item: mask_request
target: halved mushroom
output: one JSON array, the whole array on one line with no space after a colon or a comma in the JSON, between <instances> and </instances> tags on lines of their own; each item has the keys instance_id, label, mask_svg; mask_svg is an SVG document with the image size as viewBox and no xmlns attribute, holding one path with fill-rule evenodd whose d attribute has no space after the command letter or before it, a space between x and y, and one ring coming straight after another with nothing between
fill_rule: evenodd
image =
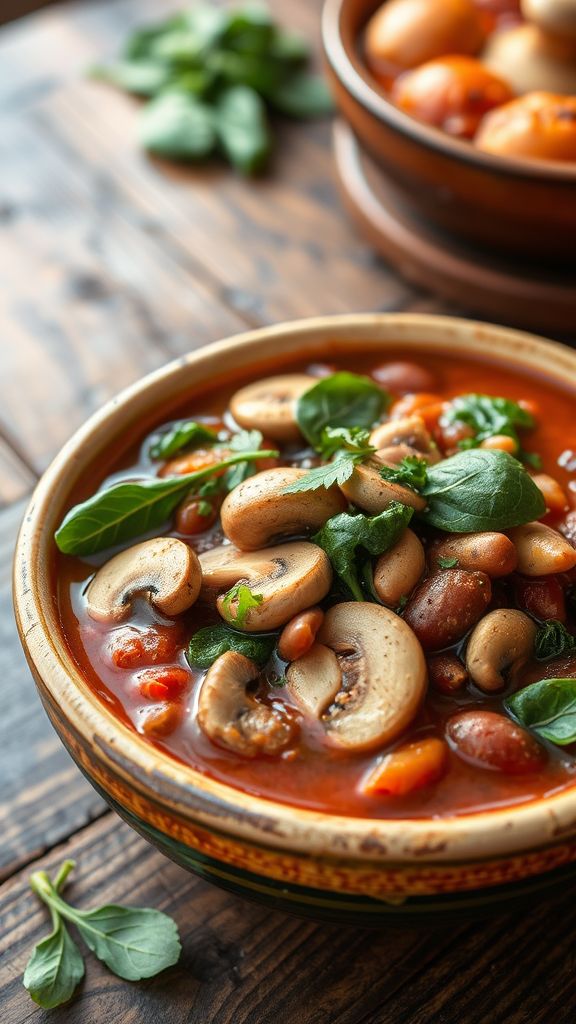
<instances>
[{"instance_id":1,"label":"halved mushroom","mask_svg":"<svg viewBox=\"0 0 576 1024\"><path fill-rule=\"evenodd\" d=\"M332 579L331 565L327 555L319 546L303 541L279 545L255 552L241 552L232 545L219 546L201 554L199 559L202 570L202 591L207 600L218 593L217 606L220 614L235 627L248 632L274 630L285 624L295 615L321 601L329 591ZM226 608L225 593L238 582L245 582L253 593L263 600L249 608L241 621L237 621L238 600L231 600Z\"/></svg>"},{"instance_id":2,"label":"halved mushroom","mask_svg":"<svg viewBox=\"0 0 576 1024\"><path fill-rule=\"evenodd\" d=\"M370 444L379 449L378 455L382 461L388 461L388 452L384 453L382 449L401 447L405 449L402 456L411 455L416 455L432 463L439 460L439 454L436 446L422 418L415 415L394 420L390 420L376 427L372 432L370 438Z\"/></svg>"},{"instance_id":3,"label":"halved mushroom","mask_svg":"<svg viewBox=\"0 0 576 1024\"><path fill-rule=\"evenodd\" d=\"M377 452L375 457L365 464L356 466L352 474L345 483L341 484L340 488L348 501L372 515L377 514L385 510L392 501L397 501L416 510L423 510L426 506L426 501L422 496L409 488L397 483L383 479L380 474L380 469L384 464L377 459Z\"/></svg>"},{"instance_id":4,"label":"halved mushroom","mask_svg":"<svg viewBox=\"0 0 576 1024\"><path fill-rule=\"evenodd\" d=\"M346 602L330 608L318 636L318 644L303 658L289 666L287 673L288 685L300 705L305 706L323 724L327 741L334 746L353 751L370 750L390 742L403 732L416 715L425 694L427 680L426 665L422 649L415 635L402 619L387 609L370 603ZM336 655L340 676L339 691L334 695L336 681L333 661L325 653L327 647Z\"/></svg>"},{"instance_id":5,"label":"halved mushroom","mask_svg":"<svg viewBox=\"0 0 576 1024\"><path fill-rule=\"evenodd\" d=\"M503 673L508 671L515 672L532 655L537 626L524 612L514 609L500 608L492 611L482 618L475 627L468 642L466 653L466 667L473 682L484 692L492 692L502 690L505 684Z\"/></svg>"},{"instance_id":6,"label":"halved mushroom","mask_svg":"<svg viewBox=\"0 0 576 1024\"><path fill-rule=\"evenodd\" d=\"M258 677L259 669L255 663L243 655L229 650L217 658L208 671L200 689L197 718L199 726L211 741L244 756L251 757L262 755L275 756L285 748L294 737L294 725L275 709L262 703L247 693L247 686Z\"/></svg>"},{"instance_id":7,"label":"halved mushroom","mask_svg":"<svg viewBox=\"0 0 576 1024\"><path fill-rule=\"evenodd\" d=\"M201 585L201 569L197 555L187 544L175 538L161 537L143 542L117 554L97 571L86 591L86 605L88 613L92 618L106 622L118 622L128 617L133 597L139 594L148 594L152 603L162 614L173 617L188 609L197 600Z\"/></svg>"},{"instance_id":8,"label":"halved mushroom","mask_svg":"<svg viewBox=\"0 0 576 1024\"><path fill-rule=\"evenodd\" d=\"M298 441L302 436L296 420L295 410L297 399L317 382L314 377L304 374L288 374L263 379L243 387L233 395L230 401L230 408L235 421L244 428L260 430L263 435L279 442Z\"/></svg>"},{"instance_id":9,"label":"halved mushroom","mask_svg":"<svg viewBox=\"0 0 576 1024\"><path fill-rule=\"evenodd\" d=\"M249 478L232 490L224 501L221 510L221 520L224 533L239 549L246 551L256 550L281 537L303 535L317 530L330 518L346 509L347 503L337 486L293 493L285 493L286 488L306 475L306 470L288 467L280 467L263 471Z\"/></svg>"}]
</instances>

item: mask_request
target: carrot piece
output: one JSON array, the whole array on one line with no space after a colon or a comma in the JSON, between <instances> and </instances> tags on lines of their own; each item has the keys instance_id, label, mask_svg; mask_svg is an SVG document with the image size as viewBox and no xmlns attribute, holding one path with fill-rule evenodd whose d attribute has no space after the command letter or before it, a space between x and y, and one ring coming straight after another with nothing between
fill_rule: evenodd
<instances>
[{"instance_id":1,"label":"carrot piece","mask_svg":"<svg viewBox=\"0 0 576 1024\"><path fill-rule=\"evenodd\" d=\"M361 792L366 795L389 795L402 796L438 781L445 773L448 761L448 749L445 742L435 737L428 737L400 746L387 755L373 767L361 784Z\"/></svg>"}]
</instances>

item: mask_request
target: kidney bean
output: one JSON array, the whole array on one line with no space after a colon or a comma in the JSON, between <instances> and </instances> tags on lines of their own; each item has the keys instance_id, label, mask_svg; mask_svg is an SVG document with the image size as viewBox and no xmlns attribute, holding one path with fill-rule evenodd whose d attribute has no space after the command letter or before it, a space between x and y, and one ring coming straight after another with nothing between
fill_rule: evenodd
<instances>
[{"instance_id":1,"label":"kidney bean","mask_svg":"<svg viewBox=\"0 0 576 1024\"><path fill-rule=\"evenodd\" d=\"M515 578L515 595L518 606L534 617L541 620L556 619L565 624L567 617L565 595L564 591L557 578L553 577L532 579L519 576Z\"/></svg>"},{"instance_id":2,"label":"kidney bean","mask_svg":"<svg viewBox=\"0 0 576 1024\"><path fill-rule=\"evenodd\" d=\"M433 569L439 568L439 558L456 558L460 569L484 572L493 579L508 575L517 567L517 556L515 546L506 535L496 532L482 532L443 537L434 541L429 548L429 563Z\"/></svg>"},{"instance_id":3,"label":"kidney bean","mask_svg":"<svg viewBox=\"0 0 576 1024\"><path fill-rule=\"evenodd\" d=\"M492 711L482 710L471 710L458 713L448 720L446 728L447 739L456 753L466 761L478 767L502 772L508 774L525 774L541 770L547 759L547 753L544 747L527 731L503 715Z\"/></svg>"},{"instance_id":4,"label":"kidney bean","mask_svg":"<svg viewBox=\"0 0 576 1024\"><path fill-rule=\"evenodd\" d=\"M488 450L496 450L503 451L509 454L514 455L518 452L518 442L513 438L506 435L494 435L481 441L479 447Z\"/></svg>"},{"instance_id":5,"label":"kidney bean","mask_svg":"<svg viewBox=\"0 0 576 1024\"><path fill-rule=\"evenodd\" d=\"M324 614L320 608L313 608L295 616L283 629L278 642L278 652L281 658L289 662L294 661L306 654L314 644L316 637L324 619Z\"/></svg>"},{"instance_id":6,"label":"kidney bean","mask_svg":"<svg viewBox=\"0 0 576 1024\"><path fill-rule=\"evenodd\" d=\"M532 479L543 495L546 502L547 509L551 512L560 513L566 511L568 507L568 499L566 494L557 480L547 474L542 473L533 475Z\"/></svg>"},{"instance_id":7,"label":"kidney bean","mask_svg":"<svg viewBox=\"0 0 576 1024\"><path fill-rule=\"evenodd\" d=\"M514 691L544 679L567 678L576 678L576 654L572 654L554 658L544 662L534 659L527 665L522 666L521 670L513 675L511 679L512 688Z\"/></svg>"},{"instance_id":8,"label":"kidney bean","mask_svg":"<svg viewBox=\"0 0 576 1024\"><path fill-rule=\"evenodd\" d=\"M420 392L433 392L437 384L436 378L431 371L415 363L407 361L396 361L383 364L374 368L371 372L373 379L381 386L393 392L401 394Z\"/></svg>"},{"instance_id":9,"label":"kidney bean","mask_svg":"<svg viewBox=\"0 0 576 1024\"><path fill-rule=\"evenodd\" d=\"M404 612L404 619L414 632L425 650L434 651L450 646L462 638L484 613L491 599L491 586L489 577L485 573L454 569L445 569L431 575L413 592Z\"/></svg>"},{"instance_id":10,"label":"kidney bean","mask_svg":"<svg viewBox=\"0 0 576 1024\"><path fill-rule=\"evenodd\" d=\"M196 497L186 499L176 510L175 519L175 527L178 532L186 536L193 536L207 531L215 522L218 516L218 508L215 503Z\"/></svg>"},{"instance_id":11,"label":"kidney bean","mask_svg":"<svg viewBox=\"0 0 576 1024\"><path fill-rule=\"evenodd\" d=\"M446 696L462 690L469 677L465 667L456 655L449 653L443 653L428 657L428 669L430 682L434 689Z\"/></svg>"}]
</instances>

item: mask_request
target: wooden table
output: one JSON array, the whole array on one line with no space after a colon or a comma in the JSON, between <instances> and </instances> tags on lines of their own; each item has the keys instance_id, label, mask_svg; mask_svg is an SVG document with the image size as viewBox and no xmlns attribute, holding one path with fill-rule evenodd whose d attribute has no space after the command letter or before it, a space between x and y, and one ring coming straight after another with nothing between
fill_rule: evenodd
<instances>
[{"instance_id":1,"label":"wooden table","mask_svg":"<svg viewBox=\"0 0 576 1024\"><path fill-rule=\"evenodd\" d=\"M30 947L47 931L46 915L26 886L32 868L56 866L66 855L78 859L70 895L82 905L112 901L154 906L176 916L185 946L180 965L151 981L132 985L118 981L91 957L80 995L67 1007L52 1012L50 1020L78 1024L120 1022L183 1024L441 1024L560 1024L576 1020L575 979L576 883L563 895L524 914L453 929L368 932L315 925L242 902L193 877L160 856L106 808L61 747L40 706L17 639L11 611L9 571L16 530L33 483L74 428L115 391L175 355L246 327L303 315L361 310L442 310L431 296L415 293L374 258L343 217L334 186L328 123L285 128L271 176L249 185L224 169L186 170L146 159L135 146L134 102L82 77L90 62L113 54L129 26L172 5L156 0L84 0L51 8L0 31L0 233L0 383L0 872L0 1020L5 1024L47 1020L20 985ZM319 2L278 0L274 5L292 26L317 36Z\"/></svg>"}]
</instances>

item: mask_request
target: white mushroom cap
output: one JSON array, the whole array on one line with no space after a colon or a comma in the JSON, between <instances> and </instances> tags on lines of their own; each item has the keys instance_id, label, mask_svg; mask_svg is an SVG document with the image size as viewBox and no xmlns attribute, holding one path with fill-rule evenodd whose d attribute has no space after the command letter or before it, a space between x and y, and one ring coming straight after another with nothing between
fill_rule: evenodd
<instances>
[{"instance_id":1,"label":"white mushroom cap","mask_svg":"<svg viewBox=\"0 0 576 1024\"><path fill-rule=\"evenodd\" d=\"M140 543L117 554L97 571L86 591L86 605L88 613L92 618L106 622L116 622L128 617L132 598L138 594L149 594L153 605L162 613L170 617L178 615L190 607L196 600L200 591L201 581L200 563L194 551L182 541L168 537L160 537Z\"/></svg>"},{"instance_id":2,"label":"white mushroom cap","mask_svg":"<svg viewBox=\"0 0 576 1024\"><path fill-rule=\"evenodd\" d=\"M287 671L288 686L298 703L316 717L320 716L328 742L335 746L352 751L370 750L385 745L401 734L415 717L426 691L427 673L423 651L414 633L400 617L378 605L361 602L346 602L334 606L327 613L316 644L307 655L292 664ZM327 647L336 655L340 676L339 693L333 693L336 683L334 662L324 653Z\"/></svg>"},{"instance_id":3,"label":"white mushroom cap","mask_svg":"<svg viewBox=\"0 0 576 1024\"><path fill-rule=\"evenodd\" d=\"M232 545L223 545L200 554L200 562L203 576L202 589L205 599L218 594L217 605L220 614L225 617L224 594L238 582L245 581L253 594L263 597L261 603L249 609L244 622L235 622L237 602L231 602L232 617L226 618L234 627L248 632L274 630L285 624L295 615L321 601L329 591L332 579L332 569L327 555L319 546L304 541L296 541L253 552L241 552Z\"/></svg>"},{"instance_id":4,"label":"white mushroom cap","mask_svg":"<svg viewBox=\"0 0 576 1024\"><path fill-rule=\"evenodd\" d=\"M256 550L283 536L297 536L318 530L328 519L346 509L347 503L337 486L293 493L284 493L287 487L307 475L306 470L288 467L279 467L257 473L234 488L226 498L221 509L221 520L224 533L239 549L247 551Z\"/></svg>"},{"instance_id":5,"label":"white mushroom cap","mask_svg":"<svg viewBox=\"0 0 576 1024\"><path fill-rule=\"evenodd\" d=\"M264 436L280 442L299 441L302 436L296 420L296 400L317 382L312 376L296 373L265 378L242 388L232 396L229 404L234 419L241 426L247 429L259 429Z\"/></svg>"}]
</instances>

